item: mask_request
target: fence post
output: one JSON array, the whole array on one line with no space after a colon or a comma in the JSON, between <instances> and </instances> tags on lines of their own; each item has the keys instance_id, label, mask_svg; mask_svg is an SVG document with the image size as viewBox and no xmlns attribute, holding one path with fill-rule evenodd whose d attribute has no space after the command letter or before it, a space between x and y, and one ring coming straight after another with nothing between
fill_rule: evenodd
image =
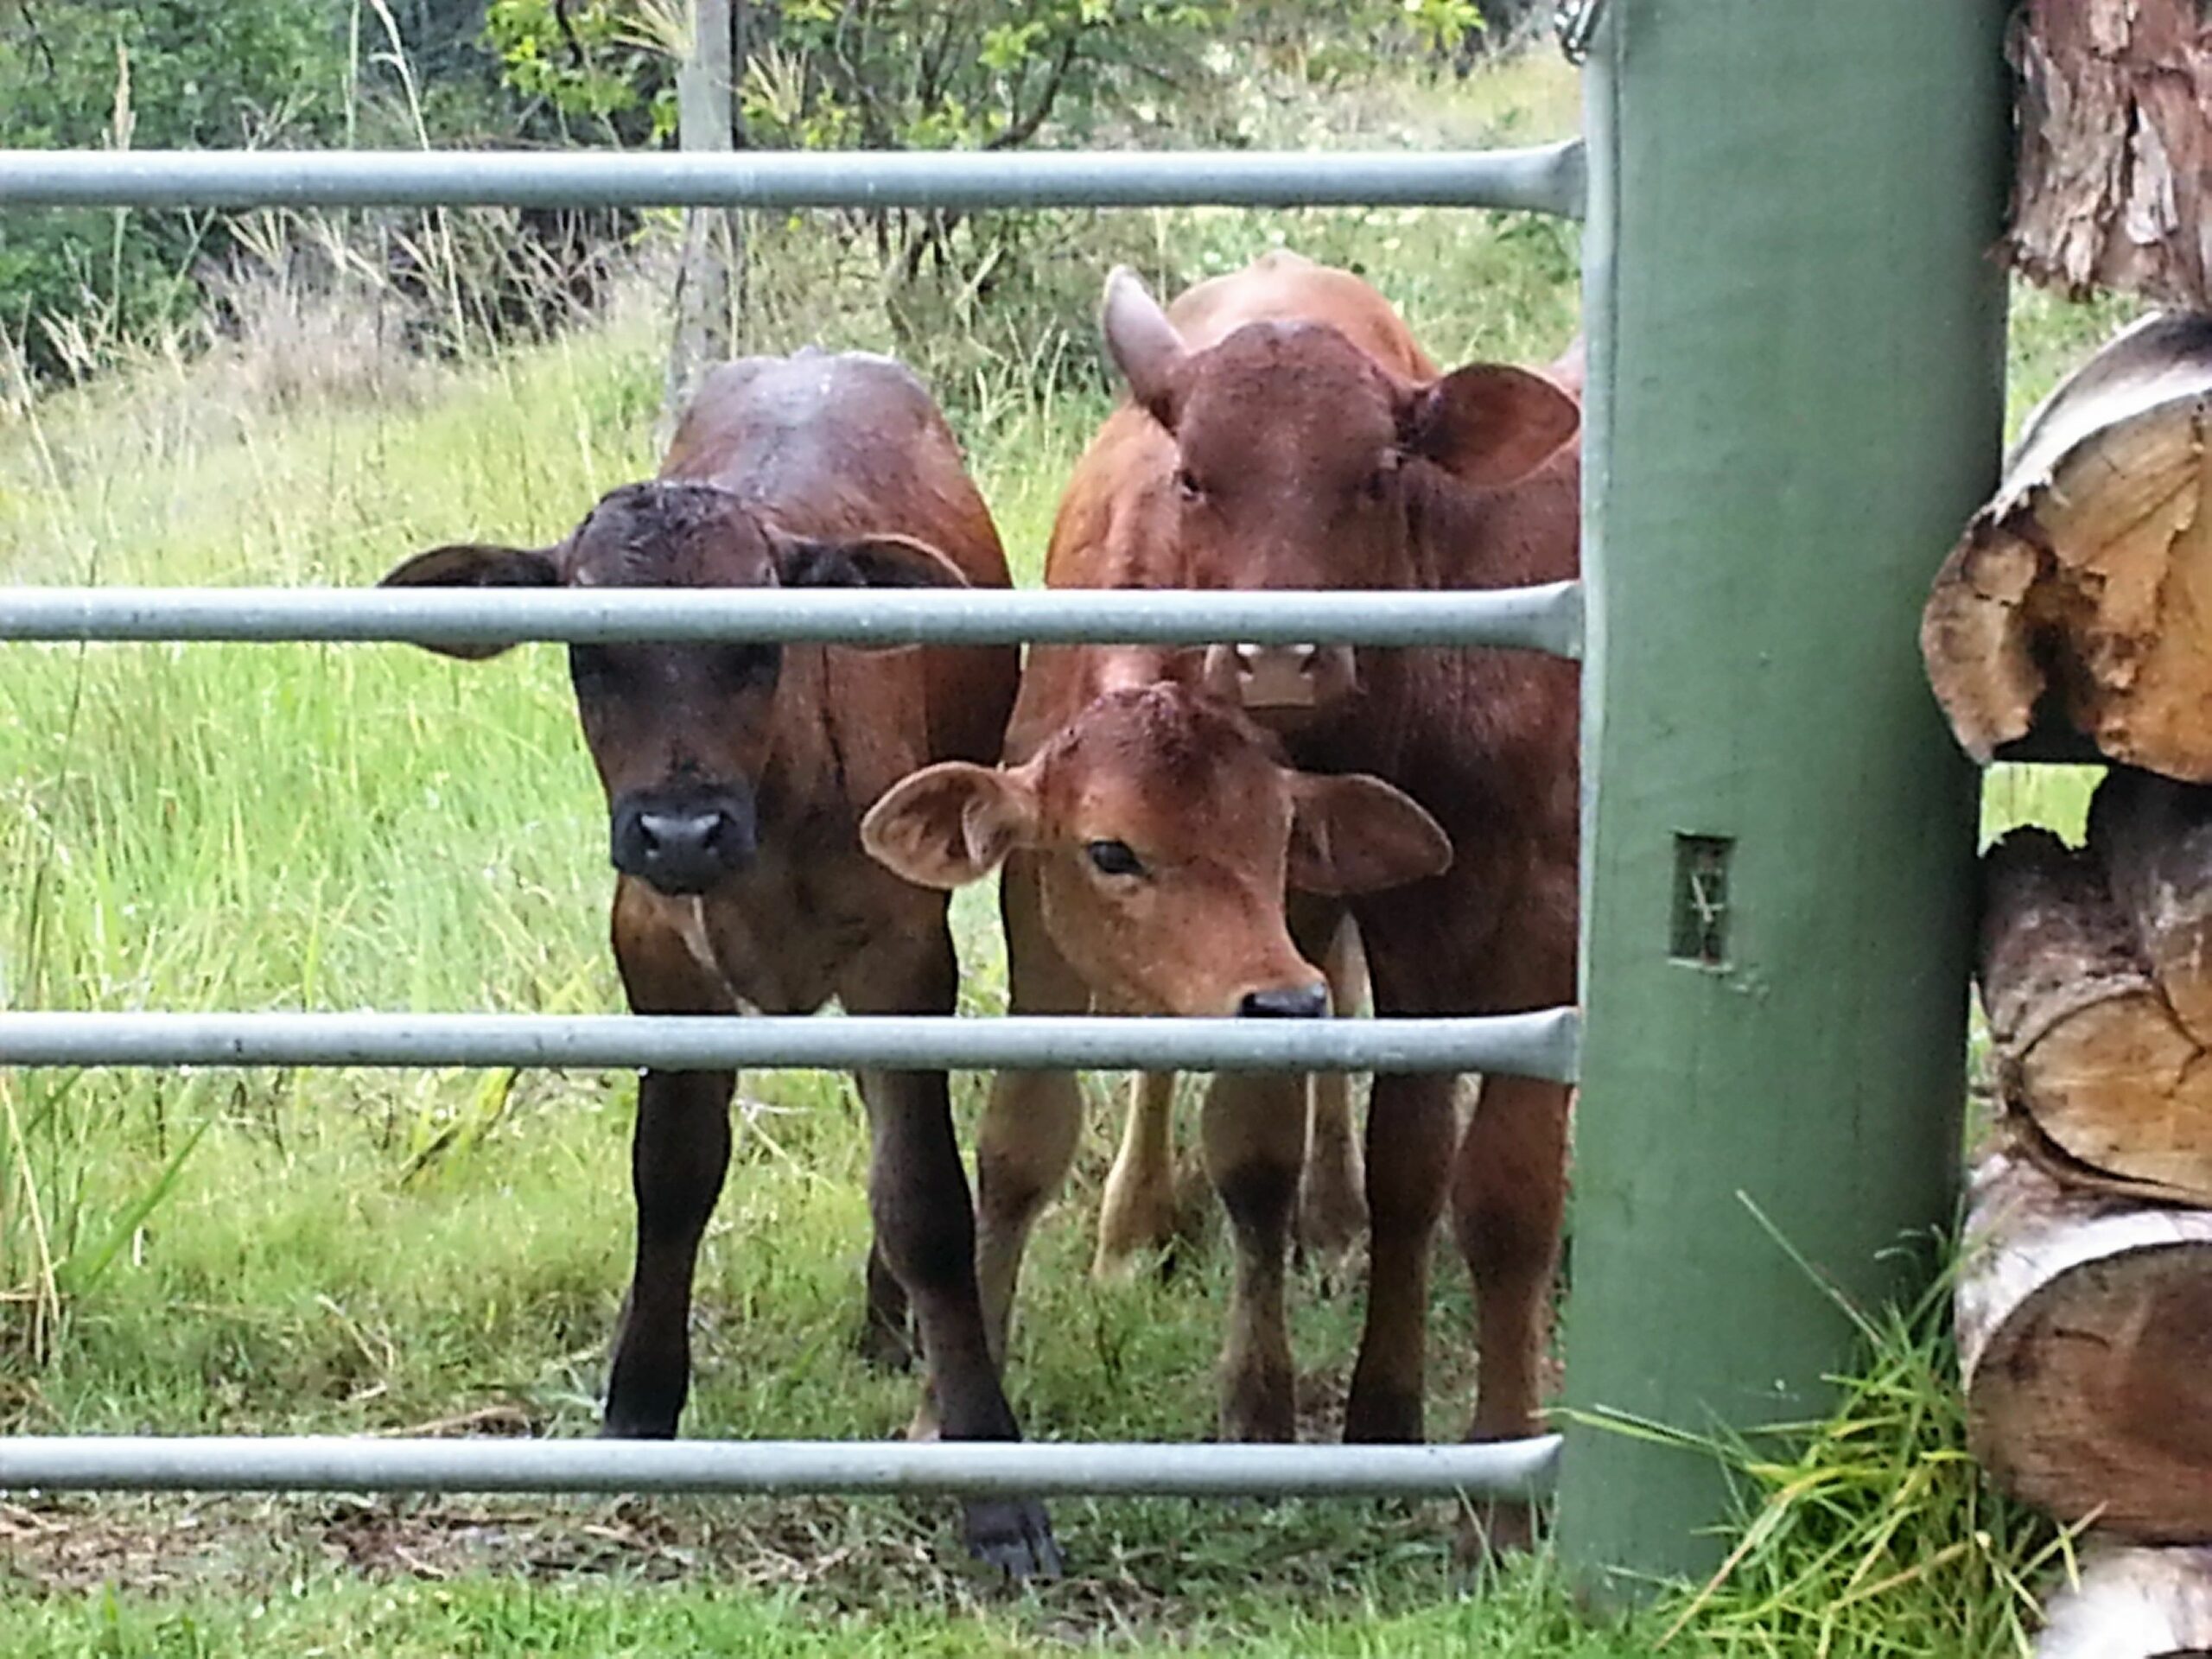
<instances>
[{"instance_id":1,"label":"fence post","mask_svg":"<svg viewBox=\"0 0 2212 1659\"><path fill-rule=\"evenodd\" d=\"M684 233L677 279L673 330L662 419L664 445L705 371L729 353L734 298L741 280L743 246L741 215L734 210L693 207L684 213ZM687 152L728 152L735 142L734 79L744 60L734 32L743 15L743 0L689 0L690 45L677 74L679 148Z\"/></svg>"},{"instance_id":2,"label":"fence post","mask_svg":"<svg viewBox=\"0 0 2212 1659\"><path fill-rule=\"evenodd\" d=\"M1585 1007L1567 1368L1568 1405L1704 1433L1817 1415L1833 1397L1821 1380L1852 1357L1850 1322L1790 1253L1862 1304L1924 1281L1928 1262L1884 1252L1950 1215L1959 1137L1976 783L1942 728L1916 658L1916 620L1936 564L1994 477L2002 410L2004 278L1986 254L1999 227L2007 137L2000 0L1611 0L1589 73L1587 567L1592 588L1585 680ZM1621 1591L1630 1573L1698 1573L1717 1563L1726 1483L1714 1461L1576 1420L1562 1468L1560 1544L1582 1574Z\"/></svg>"}]
</instances>

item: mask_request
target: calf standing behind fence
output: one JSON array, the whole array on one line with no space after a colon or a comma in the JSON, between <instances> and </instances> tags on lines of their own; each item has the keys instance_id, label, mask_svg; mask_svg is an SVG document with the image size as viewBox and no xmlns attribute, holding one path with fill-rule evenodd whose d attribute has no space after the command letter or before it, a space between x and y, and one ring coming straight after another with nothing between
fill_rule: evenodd
<instances>
[{"instance_id":1,"label":"calf standing behind fence","mask_svg":"<svg viewBox=\"0 0 2212 1659\"><path fill-rule=\"evenodd\" d=\"M1578 405L1558 385L1520 368L1481 364L1437 375L1378 296L1348 274L1276 255L1162 310L1127 271L1109 279L1104 318L1107 344L1134 394L1080 463L1057 526L1046 579L1056 585L1148 588L1447 590L1573 578L1578 565ZM1569 1001L1575 989L1578 686L1573 668L1555 661L1484 652L1294 648L1212 664L1283 729L1292 760L1317 772L1371 772L1435 814L1455 852L1450 868L1428 880L1352 896L1379 1014L1479 1015ZM1448 1074L1377 1076L1365 1142L1371 1249L1367 1319L1344 1418L1347 1440L1398 1442L1421 1439L1428 1247L1448 1191L1477 1292L1482 1336L1477 1438L1506 1438L1530 1432L1563 1192L1567 1089L1555 1082L1492 1077L1454 1166L1453 1082ZM1280 1260L1298 1182L1300 1113L1279 1077L1217 1079L1236 1103L1217 1109L1250 1130L1231 1213ZM1273 1335L1246 1368L1273 1374L1236 1427L1246 1438L1288 1439L1294 1426L1278 1268L1238 1287L1268 1302ZM987 1249L998 1213L990 1176L1037 1141L1034 1079L1016 1078L995 1095L979 1150ZM1037 740L1045 675L1033 655L1009 735L1010 754ZM1496 1517L1495 1540L1525 1538L1527 1511L1516 1505ZM1294 686L1279 708L1267 687Z\"/></svg>"},{"instance_id":2,"label":"calf standing behind fence","mask_svg":"<svg viewBox=\"0 0 2212 1659\"><path fill-rule=\"evenodd\" d=\"M861 853L861 813L903 775L935 760L995 759L1016 682L1012 648L978 647L868 655L847 648L729 643L571 647L571 669L583 728L610 801L614 947L631 1007L639 1014L809 1013L835 997L852 1014L951 1014L957 972L944 895L904 882ZM403 563L387 584L715 587L1008 585L1001 543L948 428L919 383L887 359L804 352L788 359L747 359L712 373L681 423L657 480L613 491L556 548L445 547ZM975 1275L973 1212L952 1128L944 1071L867 1071L858 1076L873 1134L870 1192L880 1259L913 1304L944 1434L957 1440L1019 1439L985 1339ZM698 1248L728 1168L732 1071L646 1071L640 1085L632 1171L639 1217L635 1270L615 1344L604 1427L615 1437L672 1436L689 1389L689 1304ZM1059 1556L1041 1506L1029 1499L978 1498L967 1504L968 1541L979 1556L1019 1573L1057 1572ZM488 656L494 646L448 648L457 656Z\"/></svg>"}]
</instances>

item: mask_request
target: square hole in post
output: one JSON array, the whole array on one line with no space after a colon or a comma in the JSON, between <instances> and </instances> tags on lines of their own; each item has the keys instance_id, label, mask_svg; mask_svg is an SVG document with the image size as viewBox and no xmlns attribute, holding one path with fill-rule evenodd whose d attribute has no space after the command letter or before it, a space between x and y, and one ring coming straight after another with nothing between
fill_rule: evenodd
<instances>
[{"instance_id":1,"label":"square hole in post","mask_svg":"<svg viewBox=\"0 0 2212 1659\"><path fill-rule=\"evenodd\" d=\"M1729 922L1729 868L1733 845L1732 838L1678 834L1675 839L1675 856L1669 955L1675 960L1705 967L1721 967L1727 963Z\"/></svg>"}]
</instances>

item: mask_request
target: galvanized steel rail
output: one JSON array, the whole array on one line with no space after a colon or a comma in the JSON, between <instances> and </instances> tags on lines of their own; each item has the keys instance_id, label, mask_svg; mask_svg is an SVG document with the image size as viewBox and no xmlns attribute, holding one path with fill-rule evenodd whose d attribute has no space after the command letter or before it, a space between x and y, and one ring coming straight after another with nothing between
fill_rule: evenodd
<instances>
[{"instance_id":1,"label":"galvanized steel rail","mask_svg":"<svg viewBox=\"0 0 2212 1659\"><path fill-rule=\"evenodd\" d=\"M1581 143L1475 154L1084 153L620 155L605 153L0 151L0 207L658 206L795 208L1414 205L1581 213L1586 180ZM428 644L720 639L863 644L1340 642L1380 645L1522 647L1573 658L1581 650L1581 589L1573 582L1519 589L1434 594L525 592L0 588L0 641L379 640ZM1572 1081L1580 1028L1574 1009L1484 1019L1253 1022L1226 1020L679 1018L387 1014L41 1013L0 1014L0 1063L21 1065L300 1065L764 1066L1502 1071ZM1542 1497L1556 1479L1557 1436L1480 1446L1356 1446L537 1441L119 1436L0 1439L0 1490L757 1492Z\"/></svg>"},{"instance_id":2,"label":"galvanized steel rail","mask_svg":"<svg viewBox=\"0 0 2212 1659\"><path fill-rule=\"evenodd\" d=\"M1542 1497L1554 1483L1560 1440L1551 1435L1487 1444L1421 1446L1287 1446L943 1442L664 1441L377 1439L340 1437L0 1437L0 1491L155 1491L948 1494L975 1497L1026 1495L1222 1497L1230 1496Z\"/></svg>"},{"instance_id":3,"label":"galvanized steel rail","mask_svg":"<svg viewBox=\"0 0 2212 1659\"><path fill-rule=\"evenodd\" d=\"M1573 1077L1580 1020L1572 1008L1479 1018L1278 1020L1030 1016L972 1019L917 1016L569 1016L505 1014L0 1012L0 1065L57 1066L508 1066L594 1068L1084 1069L1443 1071L1495 1071L1570 1082Z\"/></svg>"},{"instance_id":4,"label":"galvanized steel rail","mask_svg":"<svg viewBox=\"0 0 2212 1659\"><path fill-rule=\"evenodd\" d=\"M1479 152L810 152L658 153L471 151L0 150L0 209L39 207L574 207L1026 208L1050 207L1412 206L1478 207L1580 215L1585 184L1582 144L1568 143Z\"/></svg>"},{"instance_id":5,"label":"galvanized steel rail","mask_svg":"<svg viewBox=\"0 0 2212 1659\"><path fill-rule=\"evenodd\" d=\"M1566 582L1520 588L1436 592L1215 592L1098 590L683 589L645 590L0 588L0 641L400 641L445 645L532 639L582 641L738 639L874 644L1001 644L1022 641L1152 644L1344 642L1379 645L1519 646L1571 658L1580 650L1580 585Z\"/></svg>"}]
</instances>

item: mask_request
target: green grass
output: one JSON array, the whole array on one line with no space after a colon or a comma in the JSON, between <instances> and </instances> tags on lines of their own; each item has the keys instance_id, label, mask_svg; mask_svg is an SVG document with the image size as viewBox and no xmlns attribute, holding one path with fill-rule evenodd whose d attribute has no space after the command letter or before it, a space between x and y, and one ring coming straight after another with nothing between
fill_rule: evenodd
<instances>
[{"instance_id":1,"label":"green grass","mask_svg":"<svg viewBox=\"0 0 2212 1659\"><path fill-rule=\"evenodd\" d=\"M1439 1505L1058 1503L1075 1580L1037 1592L1004 1593L960 1567L944 1504L85 1500L0 1510L0 1652L46 1654L1014 1653L1044 1643L1283 1654L1630 1656L1687 1619L1669 1652L1998 1655L2020 1651L2018 1572L2046 1543L1990 1503L1964 1464L1940 1319L1870 1332L1867 1365L1835 1424L1739 1462L1754 1548L1710 1597L1681 1587L1631 1625L1586 1621L1541 1560L1465 1593ZM635 1085L619 1075L252 1071L0 1073L0 1432L397 1431L479 1413L485 1426L586 1434L628 1254L626 1147ZM0 1005L21 1007L611 1010L621 1005L604 939L603 812L554 649L462 666L397 646L13 648L0 663ZM464 537L547 540L608 486L650 470L662 336L656 316L630 307L590 334L423 376L411 402L368 408L334 395L274 409L229 397L200 370L171 365L41 407L0 441L0 579L30 582L364 583L416 547ZM912 1382L869 1373L849 1353L865 1228L859 1116L842 1079L782 1073L746 1079L731 1181L703 1252L691 1433L887 1437L912 1410ZM1113 257L1193 278L1281 242L1366 269L1442 358L1548 359L1573 327L1574 235L1540 221L1380 211L1072 216L1066 259L1087 285ZM1027 1281L1010 1384L1029 1433L1045 1438L1192 1440L1208 1433L1225 1264L1217 1248L1168 1283L1101 1293L1084 1273L1105 1149L1094 1134L1065 1203L1041 1227ZM1035 578L1058 483L1107 398L1095 367L1063 375L983 340L940 383L1024 581ZM1549 137L1573 122L1572 79L1542 61L1465 85L1368 96L1287 115L1338 143L1384 142L1408 125L1459 142ZM1342 1389L1357 1330L1356 1301L1303 1283L1294 1313L1304 1387L1319 1420ZM2015 341L2016 416L2113 318L2026 299ZM1448 1261L1437 1276L1432 1432L1457 1429L1469 1383L1464 1277ZM2081 779L2043 770L1993 782L1991 823L2079 813ZM1003 976L987 894L958 908L968 1004L998 1007ZM838 290L833 343L887 344L867 300ZM758 344L781 349L808 334L807 311L786 295Z\"/></svg>"}]
</instances>

